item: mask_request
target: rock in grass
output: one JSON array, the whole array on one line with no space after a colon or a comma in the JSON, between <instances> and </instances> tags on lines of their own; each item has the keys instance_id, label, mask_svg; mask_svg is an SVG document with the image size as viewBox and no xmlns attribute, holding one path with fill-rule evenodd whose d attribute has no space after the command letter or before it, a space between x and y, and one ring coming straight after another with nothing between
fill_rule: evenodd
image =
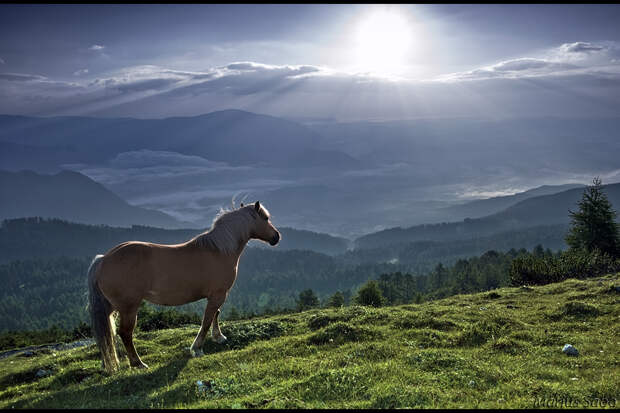
<instances>
[{"instance_id":1,"label":"rock in grass","mask_svg":"<svg viewBox=\"0 0 620 413\"><path fill-rule=\"evenodd\" d=\"M578 356L579 352L578 351L575 347L570 344L565 344L562 350L562 352L568 355L574 356Z\"/></svg>"},{"instance_id":2,"label":"rock in grass","mask_svg":"<svg viewBox=\"0 0 620 413\"><path fill-rule=\"evenodd\" d=\"M205 382L204 382L201 380L197 380L196 384L198 389L200 392L204 392L208 391L212 389L213 385L212 381L208 380Z\"/></svg>"},{"instance_id":3,"label":"rock in grass","mask_svg":"<svg viewBox=\"0 0 620 413\"><path fill-rule=\"evenodd\" d=\"M51 370L39 369L35 374L36 377L38 378L45 377L52 374L52 372Z\"/></svg>"}]
</instances>

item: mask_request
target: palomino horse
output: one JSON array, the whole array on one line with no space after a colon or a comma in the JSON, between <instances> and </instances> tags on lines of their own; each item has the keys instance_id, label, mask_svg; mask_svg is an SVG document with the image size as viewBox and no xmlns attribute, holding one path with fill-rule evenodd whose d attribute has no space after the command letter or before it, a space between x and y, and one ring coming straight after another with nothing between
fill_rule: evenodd
<instances>
[{"instance_id":1,"label":"palomino horse","mask_svg":"<svg viewBox=\"0 0 620 413\"><path fill-rule=\"evenodd\" d=\"M236 279L239 259L249 239L259 239L275 246L280 238L280 232L271 224L269 212L258 202L221 213L214 221L211 229L184 243L173 245L164 245L145 242L131 241L120 244L103 255L97 255L92 262L88 271L90 315L94 335L102 356L104 368L109 371L117 370L119 363L114 344L114 328L113 312L117 311L120 316L119 334L123 342L132 367L147 368L138 355L134 346L132 336L136 324L138 308L143 299L159 305L180 305L198 300L206 297L208 301L200 329L189 351L195 357L203 355L202 348L207 332L212 324L212 339L219 343L226 342L226 337L221 333L218 323L220 309Z\"/></svg>"}]
</instances>

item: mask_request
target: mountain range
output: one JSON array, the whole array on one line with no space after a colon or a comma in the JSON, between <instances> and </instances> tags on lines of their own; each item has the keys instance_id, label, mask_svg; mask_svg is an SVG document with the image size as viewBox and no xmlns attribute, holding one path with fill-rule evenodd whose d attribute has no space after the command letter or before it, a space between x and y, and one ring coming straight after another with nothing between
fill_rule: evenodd
<instances>
[{"instance_id":1,"label":"mountain range","mask_svg":"<svg viewBox=\"0 0 620 413\"><path fill-rule=\"evenodd\" d=\"M545 185L522 192L506 196L500 196L476 200L444 208L446 213L450 215L455 219L477 218L499 212L504 209L516 204L521 201L530 198L538 196L549 195L571 189L586 187L581 184L566 184L562 185Z\"/></svg>"},{"instance_id":2,"label":"mountain range","mask_svg":"<svg viewBox=\"0 0 620 413\"><path fill-rule=\"evenodd\" d=\"M191 228L187 224L163 213L132 206L100 184L77 172L65 171L50 175L40 174L30 171L12 172L0 171L0 192L2 199L0 206L0 219L10 219L26 217L56 218L77 223L103 225L122 228L115 229L113 240L118 243L124 241L123 237L142 237L153 242L174 243L189 239L210 225L210 220L200 229L186 229L169 232L152 227L169 228ZM454 207L473 215L504 208L480 218L467 218L461 221L420 225L406 228L398 227L367 234L352 241L341 237L282 226L283 242L279 249L307 249L330 255L341 254L353 246L358 249L384 248L388 245L403 244L420 241L430 241L441 242L481 238L508 231L518 231L533 227L555 225L566 225L570 222L568 209L576 210L584 187L571 188L575 185L562 185L537 188L511 196L498 197L475 201ZM620 205L620 184L605 185L605 191L613 205ZM258 242L252 242L252 246L263 246ZM106 245L99 242L96 246ZM128 232L127 228L135 228ZM82 235L86 230L79 231ZM76 245L76 251L81 249Z\"/></svg>"},{"instance_id":3,"label":"mountain range","mask_svg":"<svg viewBox=\"0 0 620 413\"><path fill-rule=\"evenodd\" d=\"M191 156L199 156L212 161L223 162L233 165L248 165L255 164L303 167L359 167L359 162L352 157L341 152L317 149L316 144L320 138L317 133L300 124L279 118L237 110L224 110L199 116L156 119L67 117L42 118L19 116L0 115L0 140L3 144L4 159L31 161L36 157L41 157L42 162L53 158L59 167L64 163L89 162L103 162L121 153L140 150L165 151ZM36 148L39 153L31 153L32 148Z\"/></svg>"},{"instance_id":4,"label":"mountain range","mask_svg":"<svg viewBox=\"0 0 620 413\"><path fill-rule=\"evenodd\" d=\"M62 171L52 175L41 174L31 171L9 172L0 170L0 218L5 219L34 216L59 218L81 223L104 224L119 226L144 225L172 228L180 228L185 224L162 212L132 206L102 185L79 173L71 171Z\"/></svg>"},{"instance_id":5,"label":"mountain range","mask_svg":"<svg viewBox=\"0 0 620 413\"><path fill-rule=\"evenodd\" d=\"M448 241L479 238L502 232L520 230L537 226L567 224L571 222L569 211L577 211L583 192L583 188L575 188L552 194L532 197L518 202L498 212L480 218L472 219L468 218L459 222L420 225L406 228L398 227L372 233L355 239L355 248L384 248L388 245L424 240L439 241ZM617 210L620 206L620 184L610 184L604 186L604 191L613 207ZM493 203L493 199L488 202Z\"/></svg>"},{"instance_id":6,"label":"mountain range","mask_svg":"<svg viewBox=\"0 0 620 413\"><path fill-rule=\"evenodd\" d=\"M333 121L304 123L238 110L226 110L197 116L154 119L72 117L47 118L0 115L0 169L16 172L25 169L47 174L67 170L78 172L97 182L132 206L162 212L175 220L167 223L150 220L144 224L178 228L176 221L185 222L184 227L203 228L222 206L230 205L232 199L264 202L277 225L352 239L386 229L481 218L498 212L526 198L556 192L591 181L594 176L603 176L606 184L620 180L620 143L616 135L620 122L617 118L585 119L504 119L492 120L460 119L419 119L398 121L341 123ZM486 196L493 200L475 200ZM117 225L117 221L102 222Z\"/></svg>"}]
</instances>

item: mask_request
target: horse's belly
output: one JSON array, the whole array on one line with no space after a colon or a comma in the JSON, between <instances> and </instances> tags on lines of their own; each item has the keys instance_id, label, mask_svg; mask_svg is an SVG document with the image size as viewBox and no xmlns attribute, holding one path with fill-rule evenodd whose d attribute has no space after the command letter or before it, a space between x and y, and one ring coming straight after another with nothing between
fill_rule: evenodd
<instances>
[{"instance_id":1,"label":"horse's belly","mask_svg":"<svg viewBox=\"0 0 620 413\"><path fill-rule=\"evenodd\" d=\"M144 298L148 301L155 304L162 305L173 306L180 305L199 300L204 296L198 291L166 291L148 290Z\"/></svg>"}]
</instances>

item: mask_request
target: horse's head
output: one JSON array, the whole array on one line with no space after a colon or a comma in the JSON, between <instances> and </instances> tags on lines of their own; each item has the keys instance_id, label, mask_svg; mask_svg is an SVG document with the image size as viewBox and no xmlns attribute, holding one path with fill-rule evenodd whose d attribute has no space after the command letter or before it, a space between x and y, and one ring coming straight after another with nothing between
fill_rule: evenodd
<instances>
[{"instance_id":1,"label":"horse's head","mask_svg":"<svg viewBox=\"0 0 620 413\"><path fill-rule=\"evenodd\" d=\"M268 243L274 247L280 240L281 236L278 230L274 227L270 221L270 215L266 208L257 201L244 207L241 203L241 207L251 214L254 219L255 223L254 227L251 233L251 238L258 239Z\"/></svg>"}]
</instances>

